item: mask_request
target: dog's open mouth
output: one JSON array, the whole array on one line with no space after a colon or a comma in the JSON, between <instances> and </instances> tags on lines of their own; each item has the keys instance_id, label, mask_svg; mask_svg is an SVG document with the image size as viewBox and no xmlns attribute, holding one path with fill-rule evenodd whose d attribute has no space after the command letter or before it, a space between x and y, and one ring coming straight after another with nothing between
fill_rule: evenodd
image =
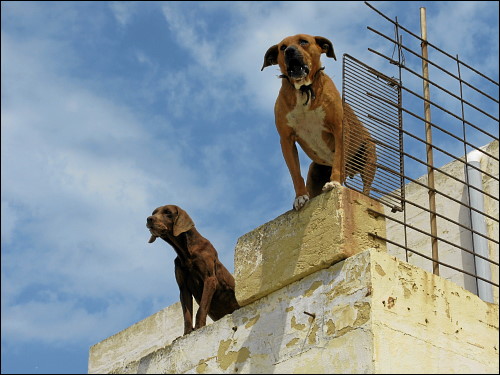
<instances>
[{"instance_id":1,"label":"dog's open mouth","mask_svg":"<svg viewBox=\"0 0 500 375\"><path fill-rule=\"evenodd\" d=\"M300 60L296 59L290 59L287 63L287 73L289 77L290 78L296 80L300 80L306 77L309 73L309 67L305 64L303 64Z\"/></svg>"}]
</instances>

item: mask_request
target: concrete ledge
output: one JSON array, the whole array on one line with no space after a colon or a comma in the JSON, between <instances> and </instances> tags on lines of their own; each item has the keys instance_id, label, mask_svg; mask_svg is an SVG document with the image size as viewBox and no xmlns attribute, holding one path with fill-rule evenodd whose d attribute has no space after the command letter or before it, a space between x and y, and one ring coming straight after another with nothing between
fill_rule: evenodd
<instances>
[{"instance_id":1,"label":"concrete ledge","mask_svg":"<svg viewBox=\"0 0 500 375\"><path fill-rule=\"evenodd\" d=\"M297 212L292 210L265 224L239 238L235 250L235 267L236 297L242 307L272 292L321 269L325 268L359 252L372 248L385 249L385 242L376 240L369 236L370 232L385 237L386 220L382 217L376 218L367 213L368 207L382 213L383 209L380 203L362 194L344 187L339 187L331 191L324 193L311 200L304 208Z\"/></svg>"},{"instance_id":2,"label":"concrete ledge","mask_svg":"<svg viewBox=\"0 0 500 375\"><path fill-rule=\"evenodd\" d=\"M498 305L487 303L453 283L388 255L384 252L371 249L355 255L329 268L318 271L228 315L222 319L192 333L174 340L171 344L158 348L145 355L130 352L126 359L114 360L113 356L117 355L111 342L106 346L94 345L89 362L89 372L116 373L418 373L499 373L499 314ZM146 347L145 336L135 336L136 328L132 327L128 339L131 346ZM150 327L151 333L159 320L153 316L138 324ZM108 365L95 366L94 360L106 356ZM157 325L157 335L165 334L163 325ZM98 347L110 353L97 353Z\"/></svg>"},{"instance_id":3,"label":"concrete ledge","mask_svg":"<svg viewBox=\"0 0 500 375\"><path fill-rule=\"evenodd\" d=\"M88 373L103 373L108 372L110 368L125 366L129 362L137 358L141 358L159 349L171 344L175 339L183 335L184 326L182 308L180 302L176 303L163 309L149 317L110 337L91 347L89 353L89 358ZM198 308L197 303L193 299L193 311L195 315ZM207 316L207 324L213 323L211 319Z\"/></svg>"}]
</instances>

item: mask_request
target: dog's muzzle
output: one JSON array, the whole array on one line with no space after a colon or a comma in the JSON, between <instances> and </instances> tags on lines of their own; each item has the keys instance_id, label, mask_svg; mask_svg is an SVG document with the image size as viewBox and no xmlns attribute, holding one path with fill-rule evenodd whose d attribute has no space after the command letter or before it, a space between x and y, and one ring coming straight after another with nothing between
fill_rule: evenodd
<instances>
[{"instance_id":1,"label":"dog's muzzle","mask_svg":"<svg viewBox=\"0 0 500 375\"><path fill-rule=\"evenodd\" d=\"M146 227L151 230L153 229L154 225L153 223L154 219L152 216L149 216L147 219L146 223Z\"/></svg>"},{"instance_id":2,"label":"dog's muzzle","mask_svg":"<svg viewBox=\"0 0 500 375\"><path fill-rule=\"evenodd\" d=\"M305 78L309 73L309 67L303 62L303 57L300 53L295 46L291 46L285 49L285 62L287 70L288 77L292 79L299 80Z\"/></svg>"},{"instance_id":3,"label":"dog's muzzle","mask_svg":"<svg viewBox=\"0 0 500 375\"><path fill-rule=\"evenodd\" d=\"M146 226L149 230L151 234L151 236L148 242L149 243L151 243L155 241L158 236L157 235L153 233L153 217L151 216L147 218Z\"/></svg>"}]
</instances>

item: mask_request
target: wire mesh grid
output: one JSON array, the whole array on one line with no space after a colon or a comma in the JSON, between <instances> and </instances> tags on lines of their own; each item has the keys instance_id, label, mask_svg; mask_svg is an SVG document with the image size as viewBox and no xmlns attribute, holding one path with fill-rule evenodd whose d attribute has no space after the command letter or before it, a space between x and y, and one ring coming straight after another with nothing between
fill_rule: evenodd
<instances>
[{"instance_id":1,"label":"wire mesh grid","mask_svg":"<svg viewBox=\"0 0 500 375\"><path fill-rule=\"evenodd\" d=\"M371 32L387 44L386 48L368 49L382 61L378 70L348 55L343 55L343 91L345 116L344 137L345 185L380 201L386 209L382 212L371 212L386 218L387 234L385 239L374 233L370 235L386 241L389 252L411 263L448 279L477 294L486 301L498 303L499 297L499 137L499 99L498 82L435 45L385 15L366 2L366 4L387 22L386 32L367 27ZM370 145L375 147L375 156L370 158Z\"/></svg>"},{"instance_id":2,"label":"wire mesh grid","mask_svg":"<svg viewBox=\"0 0 500 375\"><path fill-rule=\"evenodd\" d=\"M403 211L404 193L403 184L404 166L402 156L402 122L399 109L401 97L399 83L394 79L386 76L349 55L345 54L343 58L343 94L345 119L344 128L344 151L346 186L372 196L390 207L394 211ZM365 175L376 175L369 187ZM375 153L375 157L370 158L370 153ZM359 121L362 125L354 126ZM365 142L358 142L364 138Z\"/></svg>"}]
</instances>

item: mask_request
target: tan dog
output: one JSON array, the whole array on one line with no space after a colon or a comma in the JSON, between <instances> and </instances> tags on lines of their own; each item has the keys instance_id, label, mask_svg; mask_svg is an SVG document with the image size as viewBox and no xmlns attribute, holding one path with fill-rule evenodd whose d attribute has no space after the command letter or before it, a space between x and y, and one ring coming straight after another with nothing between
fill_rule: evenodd
<instances>
[{"instance_id":1,"label":"tan dog","mask_svg":"<svg viewBox=\"0 0 500 375\"><path fill-rule=\"evenodd\" d=\"M175 260L175 275L180 291L180 297L184 320L184 335L193 331L193 305L192 298L194 297L199 306L196 317L195 329L205 326L207 314L215 321L239 308L239 305L235 297L235 281L231 274L219 260L217 252L211 243L197 231L192 220L186 212L176 205L165 205L154 210L152 215L148 217L146 226L150 230L151 236L149 243L154 242L158 236L171 245L177 253Z\"/></svg>"},{"instance_id":2,"label":"tan dog","mask_svg":"<svg viewBox=\"0 0 500 375\"><path fill-rule=\"evenodd\" d=\"M269 48L265 55L262 71L265 67L278 64L281 71L282 85L275 104L275 120L284 158L291 175L296 195L293 207L298 211L311 198L344 182L347 174L351 178L357 173L361 173L364 193L369 194L375 173L375 146L368 131L357 118L351 108L347 105L345 114L341 97L334 83L323 71L320 60L321 53L336 59L332 44L329 40L323 37L298 34L284 39L279 43ZM296 141L312 160L305 185L301 174ZM343 147L348 147L349 153L348 160L344 161ZM345 161L346 173L342 172Z\"/></svg>"}]
</instances>

